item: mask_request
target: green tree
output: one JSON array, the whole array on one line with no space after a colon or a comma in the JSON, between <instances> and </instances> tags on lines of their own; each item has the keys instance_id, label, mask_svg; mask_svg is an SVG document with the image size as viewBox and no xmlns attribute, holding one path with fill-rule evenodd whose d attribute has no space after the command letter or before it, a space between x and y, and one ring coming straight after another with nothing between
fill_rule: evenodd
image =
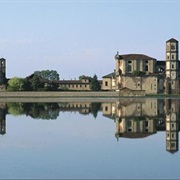
<instances>
[{"instance_id":1,"label":"green tree","mask_svg":"<svg viewBox=\"0 0 180 180\"><path fill-rule=\"evenodd\" d=\"M98 91L102 88L101 87L96 74L92 77L94 78L91 78L90 83L90 87L92 91Z\"/></svg>"},{"instance_id":2,"label":"green tree","mask_svg":"<svg viewBox=\"0 0 180 180\"><path fill-rule=\"evenodd\" d=\"M92 103L91 104L91 113L93 114L94 118L96 118L98 114L98 111L100 111L101 105L101 103L96 102L98 103L94 102Z\"/></svg>"},{"instance_id":3,"label":"green tree","mask_svg":"<svg viewBox=\"0 0 180 180\"><path fill-rule=\"evenodd\" d=\"M23 106L23 103L8 103L7 106L7 111L8 113L13 115L16 116L22 115L25 114Z\"/></svg>"},{"instance_id":4,"label":"green tree","mask_svg":"<svg viewBox=\"0 0 180 180\"><path fill-rule=\"evenodd\" d=\"M25 88L26 84L25 80L22 78L16 77L14 77L10 79L7 84L8 85L7 88L8 91L20 91L27 90Z\"/></svg>"},{"instance_id":5,"label":"green tree","mask_svg":"<svg viewBox=\"0 0 180 180\"><path fill-rule=\"evenodd\" d=\"M33 73L41 77L42 78L46 79L50 81L59 80L59 73L58 75L57 71L53 70L44 70L40 71L36 71Z\"/></svg>"},{"instance_id":6,"label":"green tree","mask_svg":"<svg viewBox=\"0 0 180 180\"><path fill-rule=\"evenodd\" d=\"M38 75L34 74L34 76L33 76L31 84L32 88L33 91L42 90L43 86L44 88L44 82L43 84L40 80L40 77Z\"/></svg>"},{"instance_id":7,"label":"green tree","mask_svg":"<svg viewBox=\"0 0 180 180\"><path fill-rule=\"evenodd\" d=\"M83 80L81 79L86 78L90 80L91 80L91 77L89 76L81 75L80 77L79 75L79 80Z\"/></svg>"}]
</instances>

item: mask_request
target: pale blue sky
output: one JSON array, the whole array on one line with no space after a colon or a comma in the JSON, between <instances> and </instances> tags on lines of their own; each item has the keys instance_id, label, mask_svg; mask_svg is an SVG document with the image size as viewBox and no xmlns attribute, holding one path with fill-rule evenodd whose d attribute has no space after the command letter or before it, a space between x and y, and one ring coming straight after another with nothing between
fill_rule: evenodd
<instances>
[{"instance_id":1,"label":"pale blue sky","mask_svg":"<svg viewBox=\"0 0 180 180\"><path fill-rule=\"evenodd\" d=\"M104 75L113 72L115 65L114 56L118 50L120 54L135 53L140 53L148 55L160 60L165 59L165 42L172 37L180 41L180 1L175 1L171 0L167 1L163 0L156 1L151 0L137 1L106 0L62 1L58 0L54 1L33 0L29 1L0 1L0 57L7 59L7 78L16 76L21 77L25 77L37 70L43 70L48 69L57 70L61 79L72 79L77 78L82 74L92 76L96 73L99 79Z\"/></svg>"}]
</instances>

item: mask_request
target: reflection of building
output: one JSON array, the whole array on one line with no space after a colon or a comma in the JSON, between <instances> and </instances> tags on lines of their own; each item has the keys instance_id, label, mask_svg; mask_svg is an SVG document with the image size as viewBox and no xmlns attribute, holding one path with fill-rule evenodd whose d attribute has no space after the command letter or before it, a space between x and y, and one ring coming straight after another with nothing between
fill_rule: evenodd
<instances>
[{"instance_id":1,"label":"reflection of building","mask_svg":"<svg viewBox=\"0 0 180 180\"><path fill-rule=\"evenodd\" d=\"M6 111L5 113L6 109L5 111L5 105L4 104L0 104L0 134L3 135L6 133Z\"/></svg>"},{"instance_id":2,"label":"reflection of building","mask_svg":"<svg viewBox=\"0 0 180 180\"><path fill-rule=\"evenodd\" d=\"M166 150L172 153L178 151L178 141L179 125L179 101L166 100L167 105L166 122Z\"/></svg>"},{"instance_id":3,"label":"reflection of building","mask_svg":"<svg viewBox=\"0 0 180 180\"><path fill-rule=\"evenodd\" d=\"M179 100L174 99L174 100L155 99L151 98L146 98L142 99L121 99L115 103L102 103L103 116L109 117L115 121L116 125L116 129L115 136L117 139L122 138L143 138L156 133L158 131L166 131L166 150L172 153L178 151L178 144L179 122L179 110L180 106Z\"/></svg>"},{"instance_id":4,"label":"reflection of building","mask_svg":"<svg viewBox=\"0 0 180 180\"><path fill-rule=\"evenodd\" d=\"M180 65L178 57L178 41L172 38L166 41L166 61L159 61L152 57L142 54L128 54L120 55L118 52L115 56L116 65L115 66L115 71L103 77L102 90L120 90L124 88L131 90L144 91L148 94L154 94L163 93L170 94L174 93L178 94L180 91L180 82L179 69Z\"/></svg>"},{"instance_id":5,"label":"reflection of building","mask_svg":"<svg viewBox=\"0 0 180 180\"><path fill-rule=\"evenodd\" d=\"M74 112L78 112L82 114L89 114L90 112L91 103L89 102L68 102L66 103L59 103L59 110L61 111Z\"/></svg>"}]
</instances>

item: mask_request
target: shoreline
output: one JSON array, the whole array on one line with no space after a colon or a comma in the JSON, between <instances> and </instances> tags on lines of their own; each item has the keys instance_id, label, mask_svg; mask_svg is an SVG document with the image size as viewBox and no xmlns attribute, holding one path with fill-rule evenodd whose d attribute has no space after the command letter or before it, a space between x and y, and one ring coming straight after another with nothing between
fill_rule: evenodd
<instances>
[{"instance_id":1,"label":"shoreline","mask_svg":"<svg viewBox=\"0 0 180 180\"><path fill-rule=\"evenodd\" d=\"M81 102L85 101L90 102L113 102L118 100L119 99L132 99L157 98L172 98L172 99L180 97L180 95L171 95L164 94L150 95L143 96L137 95L133 96L131 95L129 96L125 95L127 96L120 95L120 93L115 91L113 92L104 92L100 91L94 92L56 92L52 91L44 92L36 92L28 91L30 92L25 91L17 92L1 91L0 94L0 102L74 102L72 101Z\"/></svg>"}]
</instances>

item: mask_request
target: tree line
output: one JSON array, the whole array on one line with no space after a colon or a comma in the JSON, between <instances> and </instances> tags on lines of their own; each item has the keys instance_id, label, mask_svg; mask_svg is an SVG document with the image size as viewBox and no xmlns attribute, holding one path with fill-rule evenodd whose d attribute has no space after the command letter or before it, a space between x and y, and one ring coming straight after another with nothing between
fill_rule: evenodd
<instances>
[{"instance_id":1,"label":"tree line","mask_svg":"<svg viewBox=\"0 0 180 180\"><path fill-rule=\"evenodd\" d=\"M59 89L59 85L61 85L57 82L60 80L59 74L54 70L43 70L41 71L36 71L30 76L25 78L15 77L12 78L8 80L7 85L7 90L10 91L58 91L63 89ZM90 85L90 89L93 91L99 91L101 88L100 84L98 80L97 75L95 75L92 77L83 75L78 77L80 81L83 77L87 77L85 78L89 79ZM65 90L68 91L68 89Z\"/></svg>"}]
</instances>

